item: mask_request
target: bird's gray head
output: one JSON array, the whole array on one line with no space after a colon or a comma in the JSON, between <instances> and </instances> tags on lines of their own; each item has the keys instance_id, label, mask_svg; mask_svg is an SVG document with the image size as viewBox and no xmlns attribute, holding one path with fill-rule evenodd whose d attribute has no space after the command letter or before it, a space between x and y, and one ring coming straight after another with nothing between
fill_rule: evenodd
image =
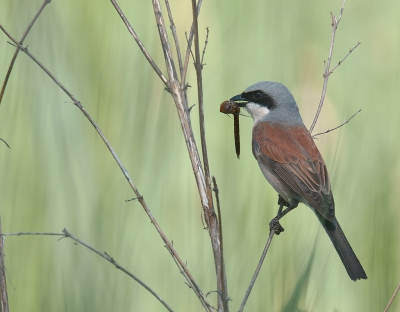
<instances>
[{"instance_id":1,"label":"bird's gray head","mask_svg":"<svg viewBox=\"0 0 400 312\"><path fill-rule=\"evenodd\" d=\"M297 105L290 91L283 85L277 82L261 81L245 89L242 94L232 97L231 100L236 102L240 107L244 107L252 117L255 123L264 120L271 122L279 122L288 123L292 125L302 122Z\"/></svg>"}]
</instances>

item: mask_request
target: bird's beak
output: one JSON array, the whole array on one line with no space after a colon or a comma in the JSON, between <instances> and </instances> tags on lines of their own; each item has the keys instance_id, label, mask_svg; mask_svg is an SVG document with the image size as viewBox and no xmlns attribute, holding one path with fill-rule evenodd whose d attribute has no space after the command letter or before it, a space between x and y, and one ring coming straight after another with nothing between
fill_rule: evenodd
<instances>
[{"instance_id":1,"label":"bird's beak","mask_svg":"<svg viewBox=\"0 0 400 312\"><path fill-rule=\"evenodd\" d=\"M247 101L246 99L242 97L242 94L238 94L240 95L237 95L231 98L230 100L235 102L239 107L243 107L248 103L248 99Z\"/></svg>"}]
</instances>

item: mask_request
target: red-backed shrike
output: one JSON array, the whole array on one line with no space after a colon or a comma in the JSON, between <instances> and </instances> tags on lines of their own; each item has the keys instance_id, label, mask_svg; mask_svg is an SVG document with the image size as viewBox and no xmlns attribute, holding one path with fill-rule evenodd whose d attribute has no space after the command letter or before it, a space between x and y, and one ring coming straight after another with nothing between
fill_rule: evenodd
<instances>
[{"instance_id":1,"label":"red-backed shrike","mask_svg":"<svg viewBox=\"0 0 400 312\"><path fill-rule=\"evenodd\" d=\"M335 216L335 206L328 173L325 163L310 134L303 122L296 103L292 95L284 85L276 82L259 82L247 88L242 94L231 98L239 107L244 107L254 120L252 135L252 146L253 154L258 163L261 170L267 180L278 193L288 206L287 211L297 207L298 203L302 202L313 210L329 236L345 267L349 276L352 280L367 279L366 274L345 236ZM278 213L277 220L281 219Z\"/></svg>"}]
</instances>

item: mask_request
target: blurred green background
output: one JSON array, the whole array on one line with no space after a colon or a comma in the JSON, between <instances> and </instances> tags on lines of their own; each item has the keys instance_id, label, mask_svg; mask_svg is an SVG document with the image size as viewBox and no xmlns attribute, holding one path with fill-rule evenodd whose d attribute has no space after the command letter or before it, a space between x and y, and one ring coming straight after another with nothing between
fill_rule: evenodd
<instances>
[{"instance_id":1,"label":"blurred green background","mask_svg":"<svg viewBox=\"0 0 400 312\"><path fill-rule=\"evenodd\" d=\"M331 174L338 219L368 275L368 280L354 283L349 278L331 243L311 211L303 205L285 217L282 223L286 231L274 240L247 305L247 311L383 311L400 279L398 264L400 260L398 199L400 176L399 146L400 114L400 39L399 2L386 0L378 5L375 1L349 0L338 30L333 61L333 66L360 40L362 45L331 76L323 111L314 133L337 126L361 108L362 112L347 125L332 133L319 137L317 143ZM0 142L0 210L4 232L33 231L57 232L64 228L101 251L105 251L151 287L176 311L202 311L202 307L184 280L138 202L124 202L134 196L112 157L93 128L65 94L27 56L20 53L0 108L0 136L10 144L11 150ZM172 98L144 58L109 1L61 1L53 0L39 18L25 42L29 49L80 101L97 122L116 151L157 219L205 293L216 290L213 261L208 233L203 229L198 193ZM268 222L276 212L277 195L264 179L251 152L251 118L241 118L242 155L236 160L233 139L233 119L219 113L219 104L257 81L269 80L282 82L293 92L307 127L312 123L322 88L323 62L327 57L331 33L330 9L338 16L342 1L204 1L200 19L201 45L205 38L205 26L210 28L209 43L205 57L204 86L206 125L211 171L217 178L222 206L226 265L232 312L238 309L268 236ZM23 236L6 238L6 263L11 311L163 311L161 304L139 285L93 253L67 239ZM143 0L120 0L120 5L150 53L166 74L151 2ZM41 0L0 0L0 23L18 40L41 4ZM181 45L185 46L184 32L189 30L191 21L191 1L171 1ZM2 82L15 49L7 43L8 37L0 35L0 77ZM192 111L193 126L198 143L198 111L196 105ZM194 86L188 92L190 105L198 102ZM187 80L193 86L197 85L192 65ZM400 298L396 298L391 311L400 310ZM216 303L215 291L208 296L211 302Z\"/></svg>"}]
</instances>

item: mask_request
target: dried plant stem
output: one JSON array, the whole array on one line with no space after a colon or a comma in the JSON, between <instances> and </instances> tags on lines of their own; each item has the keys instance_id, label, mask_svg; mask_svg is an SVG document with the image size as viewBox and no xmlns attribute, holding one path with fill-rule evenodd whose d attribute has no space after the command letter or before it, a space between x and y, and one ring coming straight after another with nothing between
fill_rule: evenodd
<instances>
[{"instance_id":1,"label":"dried plant stem","mask_svg":"<svg viewBox=\"0 0 400 312\"><path fill-rule=\"evenodd\" d=\"M183 261L173 247L171 243L167 238L145 202L143 196L139 192L119 158L106 138L100 129L78 100L74 97L70 91L64 87L50 71L42 64L25 48L21 45L6 31L2 25L0 25L0 29L25 53L44 71L45 71L52 80L68 95L75 105L77 106L90 122L100 136L114 158L135 194L152 223L163 240L168 250L176 259L180 265L182 270L188 277L192 284L191 286L202 299L202 303L210 306L199 288L190 272Z\"/></svg>"},{"instance_id":2,"label":"dried plant stem","mask_svg":"<svg viewBox=\"0 0 400 312\"><path fill-rule=\"evenodd\" d=\"M331 11L331 20L332 30L330 46L328 57L328 59L325 65L324 80L322 92L319 104L317 110L316 114L309 130L311 134L319 117L324 101L325 96L326 94L327 86L330 74L330 67L333 51L336 32L338 26L342 17L346 0L343 0L342 6L339 17L337 18L336 18Z\"/></svg>"},{"instance_id":3,"label":"dried plant stem","mask_svg":"<svg viewBox=\"0 0 400 312\"><path fill-rule=\"evenodd\" d=\"M193 64L195 64L195 57L193 53L191 48L190 49L190 55L192 56ZM189 38L187 37L187 33L185 33L186 40L188 47L189 45L191 46L191 43L189 43Z\"/></svg>"},{"instance_id":4,"label":"dried plant stem","mask_svg":"<svg viewBox=\"0 0 400 312\"><path fill-rule=\"evenodd\" d=\"M343 1L339 17L336 18L331 11L331 17L332 21L331 23L332 27L332 31L330 47L328 56L328 60L325 64L325 70L323 76L324 80L322 92L320 100L315 117L309 130L311 134L319 117L324 101L326 93L328 81L330 76L334 71L338 67L342 64L347 57L362 43L358 42L353 48L350 48L349 52L342 58L332 70L330 70L331 61L333 52L335 36L336 36L336 31L341 20L344 9L345 4L345 0ZM314 137L318 135L326 133L336 129L342 126L355 116L358 112L350 118L343 124L337 127L326 132L317 134L312 137Z\"/></svg>"},{"instance_id":5,"label":"dried plant stem","mask_svg":"<svg viewBox=\"0 0 400 312\"><path fill-rule=\"evenodd\" d=\"M205 64L204 63L204 58L206 49L208 44L209 33L209 29L210 28L206 27L206 37L203 50L202 53L202 55L200 63L202 67L203 68Z\"/></svg>"},{"instance_id":6,"label":"dried plant stem","mask_svg":"<svg viewBox=\"0 0 400 312\"><path fill-rule=\"evenodd\" d=\"M205 133L204 114L203 88L202 81L202 66L200 58L199 37L198 25L196 7L196 0L192 0L192 4L193 20L194 28L195 62L195 67L197 79L198 94L199 116L200 132L201 142L203 157L203 163L206 180L207 196L211 204L212 201L211 182L207 151L206 137Z\"/></svg>"},{"instance_id":7,"label":"dried plant stem","mask_svg":"<svg viewBox=\"0 0 400 312\"><path fill-rule=\"evenodd\" d=\"M223 240L222 221L222 216L220 206L219 194L219 190L217 184L216 179L213 175L212 179L213 183L213 192L214 190L217 205L218 221L220 232L221 250L221 256L223 259ZM224 261L221 262L224 264Z\"/></svg>"},{"instance_id":8,"label":"dried plant stem","mask_svg":"<svg viewBox=\"0 0 400 312\"><path fill-rule=\"evenodd\" d=\"M225 268L223 262L223 257L221 249L221 242L220 237L221 229L216 219L213 205L211 181L207 150L204 115L204 102L203 93L202 74L203 64L201 63L199 41L198 16L197 11L196 0L192 0L192 9L194 32L195 60L194 66L196 71L199 114L200 134L203 159L203 164L206 182L206 189L209 205L204 211L205 218L209 231L209 233L212 243L217 280L218 302L218 309L224 311L229 311L228 301L227 286ZM208 34L207 30L206 45L207 44ZM206 46L204 48L203 58Z\"/></svg>"},{"instance_id":9,"label":"dried plant stem","mask_svg":"<svg viewBox=\"0 0 400 312\"><path fill-rule=\"evenodd\" d=\"M73 240L79 244L87 248L95 253L112 264L117 268L129 276L137 282L148 291L169 311L173 311L164 300L147 285L142 281L130 272L120 265L111 257L105 252L103 253L84 242L75 236L64 228L62 233L57 233L35 232L27 232L9 233L5 233L1 236L12 236L33 235L56 236L60 236L63 238L69 238Z\"/></svg>"},{"instance_id":10,"label":"dried plant stem","mask_svg":"<svg viewBox=\"0 0 400 312\"><path fill-rule=\"evenodd\" d=\"M191 51L191 47L194 34L194 23L193 21L191 28L188 40L188 43L186 51L184 65L183 70L183 74L181 80L182 87L183 86L185 86L186 80L186 76L188 68L189 60ZM198 17L202 3L203 0L198 0L196 11Z\"/></svg>"},{"instance_id":11,"label":"dried plant stem","mask_svg":"<svg viewBox=\"0 0 400 312\"><path fill-rule=\"evenodd\" d=\"M4 255L4 239L2 235L2 231L1 216L0 219L0 311L3 312L9 312L8 296L5 270Z\"/></svg>"},{"instance_id":12,"label":"dried plant stem","mask_svg":"<svg viewBox=\"0 0 400 312\"><path fill-rule=\"evenodd\" d=\"M97 250L73 235L64 228L63 232L65 236L84 246L94 252L98 255L114 265L115 267L123 272L132 278L148 291L159 301L160 301L168 311L173 311L158 294L157 294L148 286L138 278L123 267L120 265L111 257L106 253L103 253Z\"/></svg>"},{"instance_id":13,"label":"dried plant stem","mask_svg":"<svg viewBox=\"0 0 400 312\"><path fill-rule=\"evenodd\" d=\"M331 129L329 129L323 132L316 134L312 136L314 138L320 135L326 134L339 128L345 125L346 124L359 113L361 112L361 109L360 109L344 122L338 126Z\"/></svg>"},{"instance_id":14,"label":"dried plant stem","mask_svg":"<svg viewBox=\"0 0 400 312\"><path fill-rule=\"evenodd\" d=\"M120 16L127 28L143 53L147 60L153 68L154 70L163 82L167 87L168 89L168 83L166 78L156 64L149 54L138 36L121 9L115 0L110 0L116 10Z\"/></svg>"},{"instance_id":15,"label":"dried plant stem","mask_svg":"<svg viewBox=\"0 0 400 312\"><path fill-rule=\"evenodd\" d=\"M1 235L5 237L8 236L30 236L28 235L35 236L65 236L65 235L61 233L47 232L16 232L12 233L4 233Z\"/></svg>"},{"instance_id":16,"label":"dried plant stem","mask_svg":"<svg viewBox=\"0 0 400 312\"><path fill-rule=\"evenodd\" d=\"M268 250L276 230L272 229L270 231L269 237L265 246L262 254L257 267L254 274L250 284L247 290L243 300L240 307L238 311L242 312L249 296L257 278L265 258Z\"/></svg>"},{"instance_id":17,"label":"dried plant stem","mask_svg":"<svg viewBox=\"0 0 400 312\"><path fill-rule=\"evenodd\" d=\"M167 9L168 15L170 22L170 26L173 36L179 65L180 73L181 78L182 78L183 72L183 66L180 48L178 37L176 30L176 26L175 25L170 7L169 2L168 0L165 0L166 7Z\"/></svg>"},{"instance_id":18,"label":"dried plant stem","mask_svg":"<svg viewBox=\"0 0 400 312\"><path fill-rule=\"evenodd\" d=\"M395 290L395 291L392 296L392 297L388 303L388 304L385 309L384 312L387 312L389 309L394 300L398 293L400 289L400 282L399 284Z\"/></svg>"},{"instance_id":19,"label":"dried plant stem","mask_svg":"<svg viewBox=\"0 0 400 312\"><path fill-rule=\"evenodd\" d=\"M229 301L227 285L227 280L226 275L224 255L223 233L222 222L222 216L220 207L219 192L219 191L215 177L213 175L212 179L213 183L213 192L214 190L216 200L218 217L219 235L220 244L221 244L220 248L221 268L218 273L220 274L219 278L221 281L221 293L218 295L222 298L223 302L224 311L229 311L228 301Z\"/></svg>"},{"instance_id":20,"label":"dried plant stem","mask_svg":"<svg viewBox=\"0 0 400 312\"><path fill-rule=\"evenodd\" d=\"M25 31L19 42L22 45L29 32L36 21L46 6L48 4L52 1L50 0L45 0L41 6L28 26ZM5 78L2 88L0 92L0 104L1 104L9 78L15 62L20 50L21 49L17 48L12 59Z\"/></svg>"},{"instance_id":21,"label":"dried plant stem","mask_svg":"<svg viewBox=\"0 0 400 312\"><path fill-rule=\"evenodd\" d=\"M330 76L338 66L339 67L350 54L361 44L360 40L352 49L351 47L349 51L338 63L329 73Z\"/></svg>"}]
</instances>

